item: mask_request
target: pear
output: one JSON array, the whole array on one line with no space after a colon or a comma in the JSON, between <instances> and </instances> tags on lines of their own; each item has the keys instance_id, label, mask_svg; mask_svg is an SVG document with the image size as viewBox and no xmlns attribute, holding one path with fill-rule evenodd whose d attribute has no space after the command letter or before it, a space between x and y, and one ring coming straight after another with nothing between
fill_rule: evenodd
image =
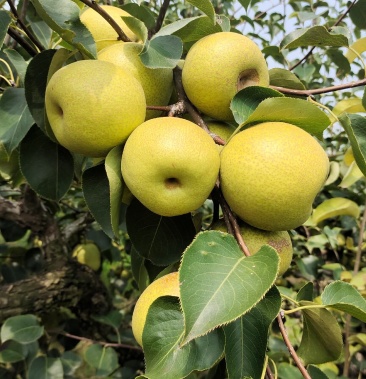
<instances>
[{"instance_id":1,"label":"pear","mask_svg":"<svg viewBox=\"0 0 366 379\"><path fill-rule=\"evenodd\" d=\"M92 35L96 43L97 52L106 47L119 42L117 33L109 23L97 12L91 8L84 8L84 11L81 13L80 18L81 22L85 25ZM138 37L129 29L121 17L124 16L128 16L132 17L129 13L117 7L109 5L100 5L101 8L108 13L111 18L119 25L128 38L132 41L137 41Z\"/></svg>"},{"instance_id":2,"label":"pear","mask_svg":"<svg viewBox=\"0 0 366 379\"><path fill-rule=\"evenodd\" d=\"M162 106L167 105L171 96L173 88L173 69L165 68L152 69L145 66L140 59L139 55L143 49L143 45L131 42L121 42L106 48L99 52L98 57L99 60L106 61L113 63L120 67L133 76L140 82L144 90L147 105L155 105ZM157 117L161 114L161 112L148 110L146 114L146 119Z\"/></svg>"},{"instance_id":3,"label":"pear","mask_svg":"<svg viewBox=\"0 0 366 379\"><path fill-rule=\"evenodd\" d=\"M85 60L72 63L58 70L51 78L46 88L45 101L47 116L54 135L60 144L72 152L91 157L105 157L111 148L124 142L135 128L144 121L146 113L146 102L143 88L137 79L112 63L95 60Z\"/></svg>"},{"instance_id":4,"label":"pear","mask_svg":"<svg viewBox=\"0 0 366 379\"><path fill-rule=\"evenodd\" d=\"M133 195L146 207L156 214L169 217L181 215L195 210L203 204L212 190L217 179L220 163L219 153L213 140L206 132L197 125L187 120L173 117L159 117L146 121L135 129L126 142L122 156L121 166L123 179Z\"/></svg>"},{"instance_id":5,"label":"pear","mask_svg":"<svg viewBox=\"0 0 366 379\"><path fill-rule=\"evenodd\" d=\"M280 262L278 276L282 276L288 269L291 263L293 255L293 250L291 238L287 231L266 231L255 228L241 221L239 224L242 237L251 254L256 254L263 245L269 245L275 249L279 256ZM212 225L211 229L227 232L227 226L222 218Z\"/></svg>"},{"instance_id":6,"label":"pear","mask_svg":"<svg viewBox=\"0 0 366 379\"><path fill-rule=\"evenodd\" d=\"M239 90L252 85L269 86L269 75L267 65L261 50L252 40L245 36L234 32L220 32L203 37L193 45L186 56L182 72L182 83L189 100L202 112L208 116L218 120L229 121L234 120L230 107L231 100Z\"/></svg>"},{"instance_id":7,"label":"pear","mask_svg":"<svg viewBox=\"0 0 366 379\"><path fill-rule=\"evenodd\" d=\"M178 297L180 296L178 272L173 272L168 274L161 277L150 284L143 292L139 298L135 306L132 317L132 331L135 338L139 345L142 346L142 337L143 331L145 324L147 315L149 308L154 301L159 297L164 296L174 296Z\"/></svg>"},{"instance_id":8,"label":"pear","mask_svg":"<svg viewBox=\"0 0 366 379\"><path fill-rule=\"evenodd\" d=\"M77 259L79 263L84 264L88 266L95 271L99 270L101 263L101 254L99 249L97 245L88 241L87 243L77 245L73 251L72 256Z\"/></svg>"},{"instance_id":9,"label":"pear","mask_svg":"<svg viewBox=\"0 0 366 379\"><path fill-rule=\"evenodd\" d=\"M281 122L266 122L249 128L235 135L224 148L221 153L221 159L220 178L223 195L232 210L245 222L257 228L272 231L293 229L303 224L310 216L314 199L317 194L321 189L327 177L329 169L329 161L326 153L319 143L308 133L297 126Z\"/></svg>"}]
</instances>

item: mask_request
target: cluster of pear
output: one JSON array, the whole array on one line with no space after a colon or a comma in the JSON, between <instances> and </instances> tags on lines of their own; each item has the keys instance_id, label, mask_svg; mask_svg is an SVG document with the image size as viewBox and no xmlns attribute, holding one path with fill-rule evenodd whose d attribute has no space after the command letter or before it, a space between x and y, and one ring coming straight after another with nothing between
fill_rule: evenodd
<instances>
[{"instance_id":1,"label":"cluster of pear","mask_svg":"<svg viewBox=\"0 0 366 379\"><path fill-rule=\"evenodd\" d=\"M144 47L120 17L129 14L116 7L102 6L134 42L117 42L115 30L96 12L88 7L81 15L81 20L90 30L96 42L99 59L77 61L58 70L51 78L47 86L45 102L48 119L57 141L72 152L91 157L105 157L113 147L124 144L121 165L122 176L128 188L136 198L154 213L168 217L177 216L197 210L209 196L219 178L223 195L228 204L248 228L258 228L256 239L266 243L273 237L270 233L286 231L302 225L310 216L313 200L327 178L329 167L329 160L321 145L308 133L296 126L283 122L263 122L229 137L235 129L230 103L235 94L243 88L254 85L269 86L269 75L266 62L259 47L247 37L235 32L220 32L203 37L189 49L182 67L182 84L189 100L203 116L212 119L208 124L212 132L229 141L223 148L216 145L211 136L193 122L179 117L162 117L155 111L146 111L146 105L168 105L173 91L173 69L151 69L144 66L138 56ZM288 258L280 271L289 265ZM280 238L287 241L288 235Z\"/></svg>"}]
</instances>

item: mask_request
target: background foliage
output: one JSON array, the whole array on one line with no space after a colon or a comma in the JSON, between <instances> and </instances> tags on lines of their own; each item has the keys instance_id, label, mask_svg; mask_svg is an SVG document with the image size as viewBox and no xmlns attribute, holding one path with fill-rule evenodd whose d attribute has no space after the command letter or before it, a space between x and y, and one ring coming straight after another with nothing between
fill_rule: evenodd
<instances>
[{"instance_id":1,"label":"background foliage","mask_svg":"<svg viewBox=\"0 0 366 379\"><path fill-rule=\"evenodd\" d=\"M72 52L91 59L95 57L95 45L90 35L80 33L79 9L72 0L4 1L0 2L0 217L0 378L78 378L93 377L134 378L161 378L166 369L174 379L179 377L217 379L271 376L286 379L303 377L287 347L294 347L312 378L360 378L366 375L366 315L365 204L366 144L365 97L366 5L365 1L229 1L104 1L124 8L139 20L133 27L146 45L141 60L150 67L174 67L195 41L209 33L233 29L251 37L261 47L270 68L271 89L246 88L233 99L232 108L237 123L243 127L268 119L292 122L319 137L331 160L331 171L327 182L315 201L313 214L306 224L291 232L294 248L294 257L290 269L277 281L275 266L263 271L266 262L276 260L273 250L265 247L257 256L244 259L234 237L222 239L220 234L207 231L195 234L209 227L215 209L210 199L195 214L174 218L162 218L152 213L134 199L129 206L119 203L125 188L121 176L116 173L122 149L115 147L102 163L74 155L56 143L44 116L44 92L48 77L70 59ZM244 272L254 259L262 278L246 303L234 301L245 296L248 287L229 279L225 284L236 289L232 296L233 310L219 309L210 324L196 321L207 318L206 307L200 308L206 297L192 300L189 296L199 284L193 280L197 275L197 253L213 240L227 252L222 261L234 260L238 271ZM175 298L163 297L153 304L144 333L151 348L144 355L133 339L130 324L133 307L141 291L155 278L176 269L185 250L180 273L184 280L181 300L185 321ZM71 259L74 246L87 241L93 241L101 251L102 265L96 273ZM184 332L184 348L171 347L164 360L159 359L169 340L177 342ZM281 308L289 340L283 340L283 325L273 322ZM207 274L213 291L222 287L215 275ZM157 326L168 318L172 326L168 335ZM163 8L166 12L162 28L158 28L157 19ZM228 296L229 291L223 287L221 296ZM213 270L221 261L211 262Z\"/></svg>"}]
</instances>

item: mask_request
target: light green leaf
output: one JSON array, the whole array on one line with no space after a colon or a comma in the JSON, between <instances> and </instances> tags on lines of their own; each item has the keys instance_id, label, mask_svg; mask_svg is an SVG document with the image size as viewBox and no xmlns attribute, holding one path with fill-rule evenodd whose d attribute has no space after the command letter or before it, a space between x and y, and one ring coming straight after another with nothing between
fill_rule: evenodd
<instances>
[{"instance_id":1,"label":"light green leaf","mask_svg":"<svg viewBox=\"0 0 366 379\"><path fill-rule=\"evenodd\" d=\"M224 15L217 15L216 18L216 25L218 25L220 26L222 31L225 32L229 32L231 29L231 25L229 17L228 17Z\"/></svg>"},{"instance_id":2,"label":"light green leaf","mask_svg":"<svg viewBox=\"0 0 366 379\"><path fill-rule=\"evenodd\" d=\"M366 52L366 37L364 37L357 40L352 44L350 45L348 50L345 54L345 56L348 60L351 63L358 57L356 53L358 53L360 56L365 50Z\"/></svg>"},{"instance_id":3,"label":"light green leaf","mask_svg":"<svg viewBox=\"0 0 366 379\"><path fill-rule=\"evenodd\" d=\"M338 198L333 198L326 200L314 209L311 217L311 221L315 224L319 224L322 221L326 219L336 217L341 215L345 215L357 218L359 217L360 211L358 204L346 198L336 197Z\"/></svg>"},{"instance_id":4,"label":"light green leaf","mask_svg":"<svg viewBox=\"0 0 366 379\"><path fill-rule=\"evenodd\" d=\"M144 43L145 43L148 37L148 30L144 23L138 19L134 17L128 16L121 16L121 17L129 29Z\"/></svg>"},{"instance_id":5,"label":"light green leaf","mask_svg":"<svg viewBox=\"0 0 366 379\"><path fill-rule=\"evenodd\" d=\"M255 110L240 127L241 130L247 126L270 121L275 121L286 122L297 126L314 135L320 136L330 123L330 121L326 114L313 104L305 100L282 97L277 97L275 98L268 98L261 102Z\"/></svg>"},{"instance_id":6,"label":"light green leaf","mask_svg":"<svg viewBox=\"0 0 366 379\"><path fill-rule=\"evenodd\" d=\"M68 0L31 0L37 12L52 30L59 34L62 39L76 48L84 55L90 58L96 58L96 48L95 43L91 34L84 24L79 20L80 8L75 3Z\"/></svg>"},{"instance_id":7,"label":"light green leaf","mask_svg":"<svg viewBox=\"0 0 366 379\"><path fill-rule=\"evenodd\" d=\"M183 49L183 44L180 38L176 36L170 35L164 36L156 36L149 41L147 41L141 54L140 53L141 60L146 67L153 68L174 68L177 64L182 55Z\"/></svg>"},{"instance_id":8,"label":"light green leaf","mask_svg":"<svg viewBox=\"0 0 366 379\"><path fill-rule=\"evenodd\" d=\"M0 336L2 343L11 340L15 341L21 344L27 344L35 341L39 339L43 334L44 328L39 323L37 318L33 315L19 315L6 319L1 328Z\"/></svg>"},{"instance_id":9,"label":"light green leaf","mask_svg":"<svg viewBox=\"0 0 366 379\"><path fill-rule=\"evenodd\" d=\"M32 361L30 365L27 378L30 379L63 379L64 375L62 363L60 358L52 358L44 356L39 356Z\"/></svg>"},{"instance_id":10,"label":"light green leaf","mask_svg":"<svg viewBox=\"0 0 366 379\"><path fill-rule=\"evenodd\" d=\"M335 47L348 46L348 38L344 33L340 34L333 32L329 32L325 26L320 26L319 25L308 28L299 29L287 35L282 41L280 45L282 49L293 49L299 47L313 46L324 47L328 47L330 46Z\"/></svg>"},{"instance_id":11,"label":"light green leaf","mask_svg":"<svg viewBox=\"0 0 366 379\"><path fill-rule=\"evenodd\" d=\"M366 118L356 114L351 114L347 115L343 113L339 118L339 120L345 130L347 134L352 147L353 154L356 162L359 168L364 175L366 175Z\"/></svg>"},{"instance_id":12,"label":"light green leaf","mask_svg":"<svg viewBox=\"0 0 366 379\"><path fill-rule=\"evenodd\" d=\"M255 110L261 102L268 98L281 97L285 96L283 94L270 88L259 86L250 86L239 91L233 98L230 105L235 121L239 124L241 124L245 122Z\"/></svg>"},{"instance_id":13,"label":"light green leaf","mask_svg":"<svg viewBox=\"0 0 366 379\"><path fill-rule=\"evenodd\" d=\"M25 359L27 354L27 350L26 347L18 342L11 340L9 340L1 344L0 351L0 363L12 363L21 361Z\"/></svg>"},{"instance_id":14,"label":"light green leaf","mask_svg":"<svg viewBox=\"0 0 366 379\"><path fill-rule=\"evenodd\" d=\"M338 116L344 112L349 113L353 113L366 112L366 111L362 103L362 99L356 98L352 98L348 99L344 99L338 102L332 111L334 114Z\"/></svg>"},{"instance_id":15,"label":"light green leaf","mask_svg":"<svg viewBox=\"0 0 366 379\"><path fill-rule=\"evenodd\" d=\"M139 255L149 260L155 265L166 266L179 261L185 249L192 241L196 233L191 215L187 214L173 217L163 217L152 212L142 205L138 200L134 199L127 208L126 217L127 230L132 243L135 247Z\"/></svg>"},{"instance_id":16,"label":"light green leaf","mask_svg":"<svg viewBox=\"0 0 366 379\"><path fill-rule=\"evenodd\" d=\"M122 146L117 146L110 151L107 156L105 160L105 169L107 176L109 184L110 190L110 210L111 224L114 235L118 235L119 231L120 219L120 209L122 196L123 192L126 187L124 182L122 178L121 169Z\"/></svg>"},{"instance_id":17,"label":"light green leaf","mask_svg":"<svg viewBox=\"0 0 366 379\"><path fill-rule=\"evenodd\" d=\"M328 177L325 183L324 182L324 186L326 186L333 183L339 178L340 172L340 166L339 162L335 161L331 161L330 164L330 169Z\"/></svg>"},{"instance_id":18,"label":"light green leaf","mask_svg":"<svg viewBox=\"0 0 366 379\"><path fill-rule=\"evenodd\" d=\"M215 22L215 10L210 0L187 0L187 2L193 5L199 9L208 16L213 23Z\"/></svg>"},{"instance_id":19,"label":"light green leaf","mask_svg":"<svg viewBox=\"0 0 366 379\"><path fill-rule=\"evenodd\" d=\"M32 4L33 3L29 3L27 9L27 13L26 17L30 27L36 37L43 47L47 48L51 46L52 35L53 31L41 17L37 13Z\"/></svg>"},{"instance_id":20,"label":"light green leaf","mask_svg":"<svg viewBox=\"0 0 366 379\"><path fill-rule=\"evenodd\" d=\"M198 338L190 342L184 346L180 346L181 339L184 335L184 322L183 315L180 309L178 298L165 296L159 298L150 306L142 336L145 354L146 372L146 376L150 379L177 379L184 378L195 370L200 371L208 369L214 365L219 360L223 353L224 347L224 336L220 329L215 330L208 334Z\"/></svg>"},{"instance_id":21,"label":"light green leaf","mask_svg":"<svg viewBox=\"0 0 366 379\"><path fill-rule=\"evenodd\" d=\"M4 53L6 54L9 59L9 60L15 68L17 72L18 76L20 80L20 84L23 85L28 64L24 59L16 50L12 49L4 49Z\"/></svg>"},{"instance_id":22,"label":"light green leaf","mask_svg":"<svg viewBox=\"0 0 366 379\"><path fill-rule=\"evenodd\" d=\"M0 10L0 49L2 46L8 29L10 25L12 20L10 15L9 12L8 12L4 10Z\"/></svg>"},{"instance_id":23,"label":"light green leaf","mask_svg":"<svg viewBox=\"0 0 366 379\"><path fill-rule=\"evenodd\" d=\"M357 165L357 164L354 160L349 167L340 184L338 185L342 188L347 188L349 187L359 180L360 179L365 177Z\"/></svg>"},{"instance_id":24,"label":"light green leaf","mask_svg":"<svg viewBox=\"0 0 366 379\"><path fill-rule=\"evenodd\" d=\"M86 349L85 354L85 359L88 364L92 367L96 369L96 375L105 377L109 375L119 367L118 356L116 352L113 348L109 347L102 346L99 344L93 344Z\"/></svg>"},{"instance_id":25,"label":"light green leaf","mask_svg":"<svg viewBox=\"0 0 366 379\"><path fill-rule=\"evenodd\" d=\"M362 296L351 284L341 281L336 281L326 286L321 296L322 303L328 307L342 311L350 314L354 317L357 318L363 322L366 322L366 300Z\"/></svg>"},{"instance_id":26,"label":"light green leaf","mask_svg":"<svg viewBox=\"0 0 366 379\"><path fill-rule=\"evenodd\" d=\"M280 68L274 68L269 70L270 80L270 85L299 90L304 90L305 88L304 84L303 84L297 76L292 72L288 70Z\"/></svg>"},{"instance_id":27,"label":"light green leaf","mask_svg":"<svg viewBox=\"0 0 366 379\"><path fill-rule=\"evenodd\" d=\"M181 302L185 320L185 331L184 344L202 335L219 326L235 320L247 312L260 301L273 284L277 276L279 260L278 255L274 249L267 245L263 246L255 255L246 258L232 235L215 231L206 231L198 234L196 238L184 253L179 271Z\"/></svg>"},{"instance_id":28,"label":"light green leaf","mask_svg":"<svg viewBox=\"0 0 366 379\"><path fill-rule=\"evenodd\" d=\"M324 363L338 359L342 352L343 347L342 332L340 327L335 317L327 309L321 308L314 308L310 309L304 309L302 312L304 325L302 338L297 353L303 360L305 364L313 363L314 364L319 364ZM316 303L305 301L300 301L301 306L315 305Z\"/></svg>"},{"instance_id":29,"label":"light green leaf","mask_svg":"<svg viewBox=\"0 0 366 379\"><path fill-rule=\"evenodd\" d=\"M281 305L281 297L276 287L272 287L258 304L243 316L223 327L225 335L225 356L227 369L230 379L241 379L245 377L250 377L254 379L261 379L262 372L264 367L268 338L268 331L272 322L279 312Z\"/></svg>"},{"instance_id":30,"label":"light green leaf","mask_svg":"<svg viewBox=\"0 0 366 379\"><path fill-rule=\"evenodd\" d=\"M9 159L11 153L15 150L26 135L34 123L34 121L29 111L26 101L24 88L7 88L2 95L0 99L0 143L3 145L4 151Z\"/></svg>"},{"instance_id":31,"label":"light green leaf","mask_svg":"<svg viewBox=\"0 0 366 379\"><path fill-rule=\"evenodd\" d=\"M21 143L20 148L20 165L22 173L31 187L41 196L45 198L57 201L61 199L66 193L70 187L73 179L74 169L74 165L72 156L69 151L60 145L53 142L36 126L33 126Z\"/></svg>"}]
</instances>

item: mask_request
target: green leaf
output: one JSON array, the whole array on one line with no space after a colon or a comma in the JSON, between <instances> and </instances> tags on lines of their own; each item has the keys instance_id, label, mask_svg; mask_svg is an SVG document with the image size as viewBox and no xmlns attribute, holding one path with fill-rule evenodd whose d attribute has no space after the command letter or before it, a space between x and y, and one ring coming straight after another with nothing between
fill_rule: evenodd
<instances>
[{"instance_id":1,"label":"green leaf","mask_svg":"<svg viewBox=\"0 0 366 379\"><path fill-rule=\"evenodd\" d=\"M297 353L303 360L305 364L313 363L314 364L319 364L337 360L341 354L343 348L342 331L335 317L327 309L321 308L314 308L310 309L304 309L302 312L304 325L302 338ZM299 305L304 306L313 305L317 304L307 301L301 301Z\"/></svg>"},{"instance_id":2,"label":"green leaf","mask_svg":"<svg viewBox=\"0 0 366 379\"><path fill-rule=\"evenodd\" d=\"M31 0L37 12L52 30L59 34L62 39L76 48L84 55L90 58L96 58L96 48L95 43L91 34L89 31L79 19L80 9L75 3L68 0Z\"/></svg>"},{"instance_id":3,"label":"green leaf","mask_svg":"<svg viewBox=\"0 0 366 379\"><path fill-rule=\"evenodd\" d=\"M74 165L72 156L69 151L60 145L53 142L36 126L33 126L21 143L20 148L20 165L22 173L31 187L41 196L45 198L57 201L61 199L66 193L70 187L73 179L74 171Z\"/></svg>"},{"instance_id":4,"label":"green leaf","mask_svg":"<svg viewBox=\"0 0 366 379\"><path fill-rule=\"evenodd\" d=\"M366 29L366 25L365 21L366 17L366 3L363 1L357 1L354 5L350 10L350 17L354 24L360 29Z\"/></svg>"},{"instance_id":5,"label":"green leaf","mask_svg":"<svg viewBox=\"0 0 366 379\"><path fill-rule=\"evenodd\" d=\"M344 99L338 102L332 110L333 113L338 116L344 112L349 113L353 113L366 112L366 111L362 103L362 99L356 98L352 98L348 99Z\"/></svg>"},{"instance_id":6,"label":"green leaf","mask_svg":"<svg viewBox=\"0 0 366 379\"><path fill-rule=\"evenodd\" d=\"M251 0L239 0L239 3L243 6L246 11L251 4Z\"/></svg>"},{"instance_id":7,"label":"green leaf","mask_svg":"<svg viewBox=\"0 0 366 379\"><path fill-rule=\"evenodd\" d=\"M101 376L105 377L108 376L119 367L118 359L118 355L114 349L110 347L106 347L99 344L93 344L87 348L84 355L87 363L92 367L96 369L96 376Z\"/></svg>"},{"instance_id":8,"label":"green leaf","mask_svg":"<svg viewBox=\"0 0 366 379\"><path fill-rule=\"evenodd\" d=\"M120 219L120 213L121 201L124 189L126 188L125 184L122 178L121 168L122 146L117 146L110 151L107 156L105 160L105 169L107 176L109 185L110 193L110 210L111 224L114 235L118 235L119 231Z\"/></svg>"},{"instance_id":9,"label":"green leaf","mask_svg":"<svg viewBox=\"0 0 366 379\"><path fill-rule=\"evenodd\" d=\"M240 124L240 129L250 125L271 121L286 122L297 126L312 134L320 136L330 123L330 121L326 114L315 105L305 100L282 97L277 97L275 98L268 98L261 102L255 110L241 126Z\"/></svg>"},{"instance_id":10,"label":"green leaf","mask_svg":"<svg viewBox=\"0 0 366 379\"><path fill-rule=\"evenodd\" d=\"M339 162L335 161L331 161L330 164L330 168L328 177L325 182L324 185L325 186L329 185L333 183L339 178L340 174L340 166Z\"/></svg>"},{"instance_id":11,"label":"green leaf","mask_svg":"<svg viewBox=\"0 0 366 379\"><path fill-rule=\"evenodd\" d=\"M45 123L45 93L47 82L48 71L56 51L57 50L46 50L36 55L29 63L25 77L25 96L30 111L36 124L44 131L46 130Z\"/></svg>"},{"instance_id":12,"label":"green leaf","mask_svg":"<svg viewBox=\"0 0 366 379\"><path fill-rule=\"evenodd\" d=\"M177 64L182 55L183 49L183 44L180 38L176 36L170 35L166 35L164 36L156 36L149 41L147 41L141 54L140 53L141 60L146 67L153 68L174 68Z\"/></svg>"},{"instance_id":13,"label":"green leaf","mask_svg":"<svg viewBox=\"0 0 366 379\"><path fill-rule=\"evenodd\" d=\"M37 318L33 315L19 315L6 319L1 328L0 336L2 343L11 340L15 341L21 344L27 344L35 341L39 339L43 334L44 330L43 326L40 326Z\"/></svg>"},{"instance_id":14,"label":"green leaf","mask_svg":"<svg viewBox=\"0 0 366 379\"><path fill-rule=\"evenodd\" d=\"M184 320L177 298L165 296L159 298L153 302L149 309L147 316L142 338L145 352L146 376L150 379L177 379L186 377L190 373L195 370L201 371L210 368L219 360L223 353L224 347L224 337L222 331L218 329L189 343L182 347L180 343L184 333Z\"/></svg>"},{"instance_id":15,"label":"green leaf","mask_svg":"<svg viewBox=\"0 0 366 379\"><path fill-rule=\"evenodd\" d=\"M297 294L296 299L298 302L303 300L312 301L313 301L314 295L314 286L312 282L308 282L302 287L300 289Z\"/></svg>"},{"instance_id":16,"label":"green leaf","mask_svg":"<svg viewBox=\"0 0 366 379\"><path fill-rule=\"evenodd\" d=\"M25 359L27 354L27 350L24 345L12 340L9 340L4 343L0 345L0 363L12 363L21 361Z\"/></svg>"},{"instance_id":17,"label":"green leaf","mask_svg":"<svg viewBox=\"0 0 366 379\"><path fill-rule=\"evenodd\" d=\"M63 353L61 357L60 357L63 369L64 375L67 376L65 377L74 375L75 371L81 366L82 362L82 358L77 354L71 351L67 351Z\"/></svg>"},{"instance_id":18,"label":"green leaf","mask_svg":"<svg viewBox=\"0 0 366 379\"><path fill-rule=\"evenodd\" d=\"M262 101L269 98L279 97L283 97L283 94L270 88L259 86L250 86L239 91L233 98L230 105L235 121L239 124L241 124L245 122L255 110Z\"/></svg>"},{"instance_id":19,"label":"green leaf","mask_svg":"<svg viewBox=\"0 0 366 379\"><path fill-rule=\"evenodd\" d=\"M147 270L145 266L145 259L141 256L138 253L135 247L132 244L131 253L131 267L133 276L137 284L137 286L140 292L143 292L147 287L149 283L149 276Z\"/></svg>"},{"instance_id":20,"label":"green leaf","mask_svg":"<svg viewBox=\"0 0 366 379\"><path fill-rule=\"evenodd\" d=\"M145 43L148 38L148 30L144 23L140 20L134 17L128 16L121 16L121 17L129 29L144 43Z\"/></svg>"},{"instance_id":21,"label":"green leaf","mask_svg":"<svg viewBox=\"0 0 366 379\"><path fill-rule=\"evenodd\" d=\"M192 218L190 214L172 217L163 217L152 212L142 205L138 200L134 199L127 209L126 220L127 230L132 243L135 247L139 255L151 261L156 265L165 266L179 261L187 245L191 243L196 233Z\"/></svg>"},{"instance_id":22,"label":"green leaf","mask_svg":"<svg viewBox=\"0 0 366 379\"><path fill-rule=\"evenodd\" d=\"M43 20L38 14L35 9L32 3L28 3L27 12L26 16L29 23L29 26L33 32L36 37L43 47L47 48L52 45L52 35L53 31Z\"/></svg>"},{"instance_id":23,"label":"green leaf","mask_svg":"<svg viewBox=\"0 0 366 379\"><path fill-rule=\"evenodd\" d=\"M355 53L358 53L360 56L365 50L366 52L366 37L356 40L352 45L350 45L348 50L345 54L345 56L348 60L350 64L351 63L359 56Z\"/></svg>"},{"instance_id":24,"label":"green leaf","mask_svg":"<svg viewBox=\"0 0 366 379\"><path fill-rule=\"evenodd\" d=\"M92 318L98 322L112 327L113 328L118 329L121 325L123 318L122 314L117 310L113 310L108 313L109 314L103 315L93 315Z\"/></svg>"},{"instance_id":25,"label":"green leaf","mask_svg":"<svg viewBox=\"0 0 366 379\"><path fill-rule=\"evenodd\" d=\"M34 121L28 109L25 97L25 92L23 88L7 88L4 92L0 99L0 142L3 146L3 149L9 159L12 152L15 150L26 135L34 123Z\"/></svg>"},{"instance_id":26,"label":"green leaf","mask_svg":"<svg viewBox=\"0 0 366 379\"><path fill-rule=\"evenodd\" d=\"M348 199L339 197L335 197L324 201L314 209L311 218L311 223L318 224L326 219L335 217L345 215L357 218L359 217L360 211L358 204Z\"/></svg>"},{"instance_id":27,"label":"green leaf","mask_svg":"<svg viewBox=\"0 0 366 379\"><path fill-rule=\"evenodd\" d=\"M105 165L102 163L85 170L82 175L82 185L84 196L84 198L89 209L96 221L110 238L114 238L114 233L112 225L110 202L110 187Z\"/></svg>"},{"instance_id":28,"label":"green leaf","mask_svg":"<svg viewBox=\"0 0 366 379\"><path fill-rule=\"evenodd\" d=\"M327 375L319 368L313 365L309 365L307 368L307 370L309 374L312 379L329 379Z\"/></svg>"},{"instance_id":29,"label":"green leaf","mask_svg":"<svg viewBox=\"0 0 366 379\"><path fill-rule=\"evenodd\" d=\"M187 2L193 5L199 9L208 16L213 23L215 22L215 10L210 0L187 0Z\"/></svg>"},{"instance_id":30,"label":"green leaf","mask_svg":"<svg viewBox=\"0 0 366 379\"><path fill-rule=\"evenodd\" d=\"M139 19L139 20L143 21L147 28L152 29L155 25L155 20L154 13L146 6L142 4L140 5L133 3L127 3L129 4L124 4L121 8L131 15L132 16Z\"/></svg>"},{"instance_id":31,"label":"green leaf","mask_svg":"<svg viewBox=\"0 0 366 379\"><path fill-rule=\"evenodd\" d=\"M355 114L343 114L338 118L341 124L345 130L347 134L352 147L354 157L356 162L362 173L366 176L366 118L362 116Z\"/></svg>"},{"instance_id":32,"label":"green leaf","mask_svg":"<svg viewBox=\"0 0 366 379\"><path fill-rule=\"evenodd\" d=\"M12 20L10 15L9 12L8 12L4 10L0 10L0 48L2 47L6 34L7 36L7 31L10 25Z\"/></svg>"},{"instance_id":33,"label":"green leaf","mask_svg":"<svg viewBox=\"0 0 366 379\"><path fill-rule=\"evenodd\" d=\"M354 317L362 321L362 322L366 322L366 301L358 291L351 284L341 281L335 281L327 286L326 286L321 296L322 303L328 307L342 311L350 314Z\"/></svg>"},{"instance_id":34,"label":"green leaf","mask_svg":"<svg viewBox=\"0 0 366 379\"><path fill-rule=\"evenodd\" d=\"M281 362L278 366L278 378L285 379L303 379L303 377L301 373L297 367L285 362Z\"/></svg>"},{"instance_id":35,"label":"green leaf","mask_svg":"<svg viewBox=\"0 0 366 379\"><path fill-rule=\"evenodd\" d=\"M355 161L353 161L349 167L343 178L341 184L340 182L339 187L343 188L347 188L349 187L359 180L359 179L364 178L364 176L360 169Z\"/></svg>"},{"instance_id":36,"label":"green leaf","mask_svg":"<svg viewBox=\"0 0 366 379\"><path fill-rule=\"evenodd\" d=\"M32 361L30 365L27 378L30 379L63 379L64 375L62 363L60 358L52 358L44 356L39 356Z\"/></svg>"},{"instance_id":37,"label":"green leaf","mask_svg":"<svg viewBox=\"0 0 366 379\"><path fill-rule=\"evenodd\" d=\"M330 46L335 47L348 46L348 39L345 34L341 34L334 32L329 32L325 26L318 25L309 28L305 28L296 30L285 36L280 45L282 49L293 49L299 47L315 46L320 47L326 47Z\"/></svg>"},{"instance_id":38,"label":"green leaf","mask_svg":"<svg viewBox=\"0 0 366 379\"><path fill-rule=\"evenodd\" d=\"M185 320L185 333L184 344L223 324L233 321L247 312L260 301L273 284L277 276L279 260L278 255L274 249L267 245L263 246L255 255L246 258L232 235L216 231L207 231L198 234L196 238L184 253L179 271L181 302Z\"/></svg>"},{"instance_id":39,"label":"green leaf","mask_svg":"<svg viewBox=\"0 0 366 379\"><path fill-rule=\"evenodd\" d=\"M261 379L264 366L268 339L268 330L273 320L277 315L280 310L281 304L281 297L276 287L272 287L261 301L245 315L223 327L225 335L225 357L228 374L230 379L241 379L245 377L250 377L254 379Z\"/></svg>"},{"instance_id":40,"label":"green leaf","mask_svg":"<svg viewBox=\"0 0 366 379\"><path fill-rule=\"evenodd\" d=\"M304 90L305 88L304 84L303 84L297 76L292 72L288 70L280 68L274 68L269 70L270 80L270 85L275 86L298 90Z\"/></svg>"},{"instance_id":41,"label":"green leaf","mask_svg":"<svg viewBox=\"0 0 366 379\"><path fill-rule=\"evenodd\" d=\"M4 52L7 56L12 65L14 66L17 72L18 76L20 80L20 85L22 86L23 85L28 64L22 56L16 50L12 49L4 49Z\"/></svg>"}]
</instances>

